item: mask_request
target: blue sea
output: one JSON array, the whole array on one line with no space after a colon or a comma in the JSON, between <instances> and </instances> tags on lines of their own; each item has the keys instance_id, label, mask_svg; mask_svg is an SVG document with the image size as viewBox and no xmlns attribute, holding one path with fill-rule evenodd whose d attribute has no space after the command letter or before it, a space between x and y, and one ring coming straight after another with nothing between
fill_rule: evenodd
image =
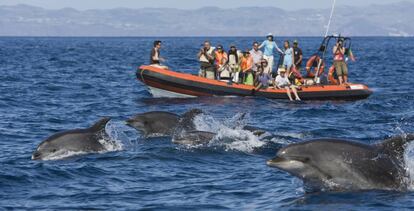
<instances>
[{"instance_id":1,"label":"blue sea","mask_svg":"<svg viewBox=\"0 0 414 211\"><path fill-rule=\"evenodd\" d=\"M1 37L0 45L0 209L138 210L328 210L414 210L414 192L375 191L355 192L325 192L307 193L301 181L286 173L267 166L265 161L275 156L280 147L305 140L324 137L344 138L369 144L380 141L391 136L414 132L414 38L385 38L375 37L353 38L352 50L357 58L355 63L350 62L350 81L367 84L374 92L368 99L357 101L309 101L302 103L292 103L286 100L270 100L259 98L237 97L225 98L217 97L182 99L152 98L144 85L136 80L135 72L138 66L148 63L150 50L155 39L164 41L161 53L170 69L197 74L196 53L206 38L43 38L18 37ZM138 113L153 111L167 111L181 114L192 108L199 108L205 111L203 117L198 119L198 128L218 132L220 136L232 137L232 141L199 147L179 146L171 143L171 138L157 138L143 139L140 133L124 125L123 121ZM30 156L40 142L57 132L70 129L88 127L103 116L114 117L106 129L113 139L117 140L117 145L105 153L84 155L45 161L33 161ZM239 123L265 128L274 138L262 140L241 130L231 129L237 118L245 112L247 116ZM318 48L323 38L305 38L290 37L276 39L281 47L283 39L298 39L304 52L304 58L309 58ZM220 43L228 47L232 42L242 49L249 47L253 41L263 38L227 37L223 38L208 38L215 45Z\"/></svg>"}]
</instances>

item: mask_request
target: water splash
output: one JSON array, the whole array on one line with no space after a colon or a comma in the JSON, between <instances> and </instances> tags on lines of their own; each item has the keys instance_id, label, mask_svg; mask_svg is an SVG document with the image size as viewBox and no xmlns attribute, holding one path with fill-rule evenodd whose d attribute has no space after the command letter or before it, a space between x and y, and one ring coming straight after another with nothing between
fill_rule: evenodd
<instances>
[{"instance_id":1,"label":"water splash","mask_svg":"<svg viewBox=\"0 0 414 211\"><path fill-rule=\"evenodd\" d=\"M407 144L404 154L404 159L405 167L407 174L406 182L408 186L408 190L413 191L414 191L414 142L412 142Z\"/></svg>"},{"instance_id":2,"label":"water splash","mask_svg":"<svg viewBox=\"0 0 414 211\"><path fill-rule=\"evenodd\" d=\"M202 131L212 132L218 134L206 145L209 147L215 147L222 148L227 151L238 151L243 152L250 153L266 144L266 143L260 140L258 136L254 135L252 132L241 129L246 125L247 119L249 115L244 113L238 113L234 116L229 118L224 119L220 121L209 115L203 114L199 115L193 119L197 130Z\"/></svg>"}]
</instances>

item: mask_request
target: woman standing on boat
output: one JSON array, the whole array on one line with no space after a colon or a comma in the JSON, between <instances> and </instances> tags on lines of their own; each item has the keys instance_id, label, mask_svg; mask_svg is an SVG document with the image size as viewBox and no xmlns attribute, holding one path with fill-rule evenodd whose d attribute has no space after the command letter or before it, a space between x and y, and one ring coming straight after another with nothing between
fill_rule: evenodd
<instances>
[{"instance_id":1,"label":"woman standing on boat","mask_svg":"<svg viewBox=\"0 0 414 211\"><path fill-rule=\"evenodd\" d=\"M268 62L268 64L271 69L271 71L273 70L274 60L274 52L276 49L279 53L283 54L283 51L279 48L274 40L274 38L273 34L269 33L267 36L267 40L264 41L259 47L259 48L263 48L264 46L264 53L263 58L265 58Z\"/></svg>"},{"instance_id":2,"label":"woman standing on boat","mask_svg":"<svg viewBox=\"0 0 414 211\"><path fill-rule=\"evenodd\" d=\"M291 69L294 63L294 59L293 48L290 47L290 45L289 41L286 40L284 43L284 47L285 51L284 51L283 68L287 69L286 70L286 75L289 76L290 74Z\"/></svg>"}]
</instances>

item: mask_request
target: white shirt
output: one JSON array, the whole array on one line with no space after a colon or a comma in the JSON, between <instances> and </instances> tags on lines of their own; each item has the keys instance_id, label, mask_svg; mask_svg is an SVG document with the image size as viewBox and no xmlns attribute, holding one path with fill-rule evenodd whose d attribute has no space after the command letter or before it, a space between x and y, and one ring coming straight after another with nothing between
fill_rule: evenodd
<instances>
[{"instance_id":1,"label":"white shirt","mask_svg":"<svg viewBox=\"0 0 414 211\"><path fill-rule=\"evenodd\" d=\"M280 77L282 76L278 75L275 80L277 86L282 87L284 87L290 85L290 83L287 77L286 76L284 77Z\"/></svg>"}]
</instances>

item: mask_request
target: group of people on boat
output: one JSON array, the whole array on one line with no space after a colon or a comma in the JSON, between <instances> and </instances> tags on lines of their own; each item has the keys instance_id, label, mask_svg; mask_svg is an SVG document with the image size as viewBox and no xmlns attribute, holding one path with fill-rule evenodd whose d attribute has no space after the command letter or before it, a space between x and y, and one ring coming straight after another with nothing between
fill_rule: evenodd
<instances>
[{"instance_id":1,"label":"group of people on boat","mask_svg":"<svg viewBox=\"0 0 414 211\"><path fill-rule=\"evenodd\" d=\"M290 93L294 93L295 100L300 100L297 91L305 81L300 73L302 69L303 57L302 51L297 40L293 41L293 47L288 40L284 41L283 49L279 48L272 34L268 34L265 41L261 43L253 42L252 48L241 51L237 49L236 45L232 44L228 52L226 52L221 44L214 48L209 41L205 41L202 48L198 52L197 57L200 63L200 67L199 76L211 79L226 81L231 84L232 83L242 84L254 86L255 91L272 87L275 89L286 89L289 99L294 100ZM339 39L333 49L335 70L340 84L347 84L348 72L347 65L345 62L345 48L343 45L343 40ZM168 68L162 65L163 59L160 55L161 41L155 41L150 60L152 65L156 65L162 68ZM273 72L275 56L281 54L281 60L277 68L278 72ZM321 65L317 57L309 66L317 67ZM307 64L307 72L309 68Z\"/></svg>"}]
</instances>

